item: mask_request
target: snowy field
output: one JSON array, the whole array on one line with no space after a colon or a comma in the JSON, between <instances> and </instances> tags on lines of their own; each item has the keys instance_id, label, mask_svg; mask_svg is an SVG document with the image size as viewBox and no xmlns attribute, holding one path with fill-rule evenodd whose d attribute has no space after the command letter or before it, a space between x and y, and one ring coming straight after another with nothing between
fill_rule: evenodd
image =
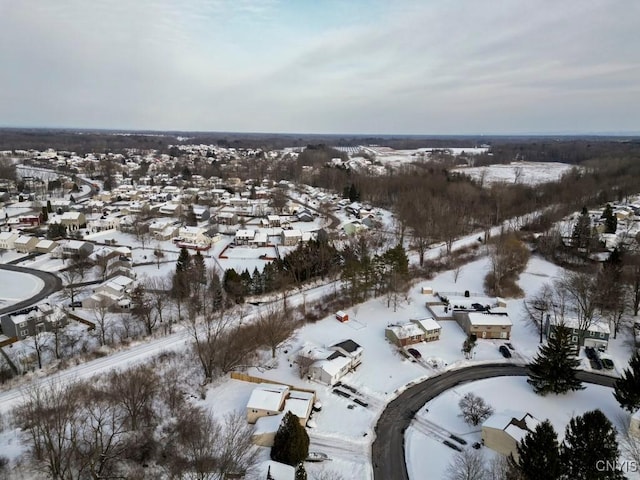
<instances>
[{"instance_id":1,"label":"snowy field","mask_svg":"<svg viewBox=\"0 0 640 480\"><path fill-rule=\"evenodd\" d=\"M21 301L29 298L41 291L44 286L44 282L35 276L19 272L0 270L0 307L7 307Z\"/></svg>"},{"instance_id":2,"label":"snowy field","mask_svg":"<svg viewBox=\"0 0 640 480\"><path fill-rule=\"evenodd\" d=\"M575 166L567 164L552 162L513 162L510 164L499 164L482 167L462 167L454 169L452 171L466 174L476 180L484 179L484 182L488 184L495 183L519 183L533 185L537 185L559 180L561 176L571 170Z\"/></svg>"}]
</instances>

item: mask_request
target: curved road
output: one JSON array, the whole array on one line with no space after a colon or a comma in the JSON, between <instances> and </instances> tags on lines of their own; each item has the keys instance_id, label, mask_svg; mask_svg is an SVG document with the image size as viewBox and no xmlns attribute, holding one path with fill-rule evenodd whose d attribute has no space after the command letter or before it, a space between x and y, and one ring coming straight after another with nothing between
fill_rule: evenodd
<instances>
[{"instance_id":1,"label":"curved road","mask_svg":"<svg viewBox=\"0 0 640 480\"><path fill-rule=\"evenodd\" d=\"M373 460L374 480L410 480L406 468L404 446L404 432L411 422L416 412L429 401L445 391L462 383L501 376L526 376L528 371L526 367L503 363L501 364L483 364L450 371L428 379L407 389L387 405L379 418L375 428L376 437L372 445L371 455ZM578 373L578 378L584 382L609 387L613 387L616 378L582 371Z\"/></svg>"},{"instance_id":2,"label":"curved road","mask_svg":"<svg viewBox=\"0 0 640 480\"><path fill-rule=\"evenodd\" d=\"M18 272L32 275L37 277L44 282L44 287L39 293L27 299L6 307L0 309L0 315L2 315L25 308L41 300L58 291L62 288L62 281L58 276L52 273L14 265L0 264L0 269L8 271Z\"/></svg>"}]
</instances>

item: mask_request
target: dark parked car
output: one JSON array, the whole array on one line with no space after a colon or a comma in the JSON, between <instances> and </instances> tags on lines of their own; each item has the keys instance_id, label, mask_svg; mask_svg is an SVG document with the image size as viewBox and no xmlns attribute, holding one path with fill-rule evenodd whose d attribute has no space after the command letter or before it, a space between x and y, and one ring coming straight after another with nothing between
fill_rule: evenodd
<instances>
[{"instance_id":1,"label":"dark parked car","mask_svg":"<svg viewBox=\"0 0 640 480\"><path fill-rule=\"evenodd\" d=\"M601 360L602 366L606 369L610 370L614 368L614 362L610 359L606 358L602 358Z\"/></svg>"},{"instance_id":2,"label":"dark parked car","mask_svg":"<svg viewBox=\"0 0 640 480\"><path fill-rule=\"evenodd\" d=\"M499 347L499 349L500 353L506 358L511 358L511 353L508 348L504 345L503 345Z\"/></svg>"},{"instance_id":3,"label":"dark parked car","mask_svg":"<svg viewBox=\"0 0 640 480\"><path fill-rule=\"evenodd\" d=\"M595 359L591 359L590 362L592 368L596 370L602 370L603 366L603 364L599 357L598 359L597 356Z\"/></svg>"},{"instance_id":4,"label":"dark parked car","mask_svg":"<svg viewBox=\"0 0 640 480\"><path fill-rule=\"evenodd\" d=\"M597 353L593 347L584 347L585 353L588 359L593 360L597 359L598 357Z\"/></svg>"},{"instance_id":5,"label":"dark parked car","mask_svg":"<svg viewBox=\"0 0 640 480\"><path fill-rule=\"evenodd\" d=\"M421 358L421 355L419 351L413 348L408 348L408 351L414 358L419 359Z\"/></svg>"}]
</instances>

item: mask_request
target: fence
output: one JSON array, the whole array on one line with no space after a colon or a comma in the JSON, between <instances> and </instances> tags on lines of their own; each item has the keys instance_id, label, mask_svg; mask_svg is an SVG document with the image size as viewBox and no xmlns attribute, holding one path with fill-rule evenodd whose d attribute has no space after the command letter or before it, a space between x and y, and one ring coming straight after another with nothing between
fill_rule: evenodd
<instances>
[{"instance_id":1,"label":"fence","mask_svg":"<svg viewBox=\"0 0 640 480\"><path fill-rule=\"evenodd\" d=\"M231 372L229 376L233 379L247 382L259 384L264 383L268 383L282 385L290 387L291 389L311 393L316 397L316 391L312 389L308 389L276 381L253 376L244 373L238 372Z\"/></svg>"}]
</instances>

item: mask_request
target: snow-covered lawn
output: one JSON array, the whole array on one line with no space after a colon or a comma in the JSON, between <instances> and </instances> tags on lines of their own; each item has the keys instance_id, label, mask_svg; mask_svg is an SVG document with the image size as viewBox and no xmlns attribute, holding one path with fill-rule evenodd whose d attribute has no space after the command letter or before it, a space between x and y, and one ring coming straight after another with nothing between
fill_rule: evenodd
<instances>
[{"instance_id":1,"label":"snow-covered lawn","mask_svg":"<svg viewBox=\"0 0 640 480\"><path fill-rule=\"evenodd\" d=\"M41 291L44 286L44 282L35 276L19 272L0 270L0 307L6 307L31 297Z\"/></svg>"},{"instance_id":2,"label":"snow-covered lawn","mask_svg":"<svg viewBox=\"0 0 640 480\"><path fill-rule=\"evenodd\" d=\"M488 184L500 182L536 185L559 180L562 175L566 173L574 167L573 165L553 162L513 162L509 164L498 164L481 167L462 167L454 169L452 171L463 173L477 180L483 179Z\"/></svg>"},{"instance_id":3,"label":"snow-covered lawn","mask_svg":"<svg viewBox=\"0 0 640 480\"><path fill-rule=\"evenodd\" d=\"M451 389L429 402L415 415L419 419L425 419L465 439L469 449L472 444L481 440L480 426L472 427L465 423L459 415L458 401L467 393L472 392L481 397L494 408L495 413L515 414L529 413L539 420L550 419L561 441L564 436L565 428L571 418L597 408L604 413L620 432L629 421L629 414L622 410L613 396L610 388L593 385L587 385L585 390L570 393L566 395L554 395L542 396L536 395L526 381L526 377L502 377L472 382ZM405 452L409 477L416 480L425 478L425 472L429 472L428 478L446 478L445 470L454 457L456 452L443 444L440 440L426 434L412 426L405 433ZM496 455L491 449L483 448L487 460Z\"/></svg>"}]
</instances>

